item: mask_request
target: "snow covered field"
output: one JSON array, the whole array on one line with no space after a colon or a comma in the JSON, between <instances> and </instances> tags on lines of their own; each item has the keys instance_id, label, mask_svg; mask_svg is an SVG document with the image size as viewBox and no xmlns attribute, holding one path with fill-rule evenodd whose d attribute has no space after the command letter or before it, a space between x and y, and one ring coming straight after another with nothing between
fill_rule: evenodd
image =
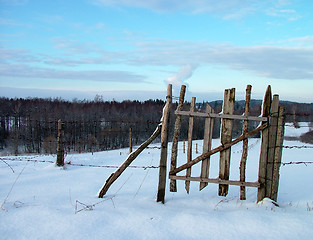
<instances>
[{"instance_id":1,"label":"snow covered field","mask_svg":"<svg viewBox=\"0 0 313 240\"><path fill-rule=\"evenodd\" d=\"M178 193L171 193L167 184L165 205L155 202L158 182L158 168L128 168L111 187L104 199L97 198L97 194L107 178L116 168L68 165L63 169L54 166L56 156L33 155L13 157L15 156L2 157L12 168L11 170L4 162L0 160L0 203L3 207L0 211L0 239L158 239L306 239L313 239L313 164L283 165L281 170L278 200L279 208L266 199L260 203L256 204L257 188L247 188L247 201L239 201L239 186L230 186L228 197L217 197L218 185L210 184L199 193L199 183L191 182L190 195L186 194L183 181L178 181ZM74 164L119 166L128 156L128 148L106 152L66 155L66 161ZM249 139L249 148L247 168L247 181L257 181L260 139ZM284 148L282 162L313 162L313 148ZM134 161L133 166L159 166L160 149L147 149ZM238 180L242 145L238 144L232 148L231 179ZM218 173L218 155L211 157L210 177L216 177ZM294 141L285 141L284 146L313 146ZM187 158L179 144L179 162L184 163ZM286 136L297 135L297 130L286 126ZM200 163L192 168L192 176L199 175ZM219 139L214 139L213 146L219 146ZM195 141L198 145L200 150L202 141ZM48 161L46 162L34 162L25 160ZM24 161L9 161L15 158ZM194 151L193 156L197 155Z\"/></svg>"}]
</instances>

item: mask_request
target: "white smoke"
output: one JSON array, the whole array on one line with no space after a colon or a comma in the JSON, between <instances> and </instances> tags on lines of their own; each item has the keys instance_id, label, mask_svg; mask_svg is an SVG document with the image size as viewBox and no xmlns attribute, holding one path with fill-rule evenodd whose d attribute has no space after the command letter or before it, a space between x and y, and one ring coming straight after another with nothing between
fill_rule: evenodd
<instances>
[{"instance_id":1,"label":"white smoke","mask_svg":"<svg viewBox=\"0 0 313 240\"><path fill-rule=\"evenodd\" d=\"M187 85L186 80L190 78L192 75L197 66L195 65L188 64L183 66L182 66L177 73L169 77L168 78L166 82L168 83L166 84L172 84L174 91L180 89L181 85L186 85L188 88L188 83Z\"/></svg>"}]
</instances>

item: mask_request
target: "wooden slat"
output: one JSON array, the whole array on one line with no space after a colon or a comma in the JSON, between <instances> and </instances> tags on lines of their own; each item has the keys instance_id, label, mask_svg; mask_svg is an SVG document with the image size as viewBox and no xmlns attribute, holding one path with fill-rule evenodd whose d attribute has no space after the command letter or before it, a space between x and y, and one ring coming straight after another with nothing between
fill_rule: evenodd
<instances>
[{"instance_id":1,"label":"wooden slat","mask_svg":"<svg viewBox=\"0 0 313 240\"><path fill-rule=\"evenodd\" d=\"M167 170L167 160L168 138L168 127L170 116L170 112L172 101L172 85L170 84L168 85L167 94L167 102L164 109L162 119L161 140L161 151L160 155L159 176L159 180L157 198L157 202L161 202L164 203L165 199L166 178Z\"/></svg>"},{"instance_id":2,"label":"wooden slat","mask_svg":"<svg viewBox=\"0 0 313 240\"><path fill-rule=\"evenodd\" d=\"M194 119L191 115L189 118L188 141L187 158L187 162L190 162L192 159L192 141L193 131ZM196 99L195 97L192 97L192 99L190 107L190 111L193 112L195 111L195 107ZM190 185L190 181L186 180L185 183L185 188L188 194L189 194ZM191 175L191 167L188 167L186 171L186 177L190 177Z\"/></svg>"},{"instance_id":3,"label":"wooden slat","mask_svg":"<svg viewBox=\"0 0 313 240\"><path fill-rule=\"evenodd\" d=\"M268 142L268 128L266 128L262 131L261 140L261 147L259 165L258 181L261 185L258 189L257 200L258 202L263 200L266 194L266 190L265 186L266 180L266 170L267 162ZM270 113L271 103L272 99L271 86L269 85L266 91L263 102L262 112L262 116L265 117L269 117ZM266 124L265 120L261 126Z\"/></svg>"},{"instance_id":4,"label":"wooden slat","mask_svg":"<svg viewBox=\"0 0 313 240\"><path fill-rule=\"evenodd\" d=\"M241 182L245 182L246 163L248 154L248 139L244 139L243 142L243 146L242 155L240 163L240 180ZM244 116L248 116L249 114L250 107L251 91L252 86L250 85L248 85L246 89L245 109ZM240 189L240 199L242 200L246 200L246 191L245 186L241 186ZM244 120L243 127L243 133L244 133L248 132L248 120Z\"/></svg>"},{"instance_id":5,"label":"wooden slat","mask_svg":"<svg viewBox=\"0 0 313 240\"><path fill-rule=\"evenodd\" d=\"M211 149L213 133L213 129L214 119L212 118L206 118L205 121L204 132L203 149L203 153L209 152ZM210 157L208 157L208 158L202 161L201 168L201 172L200 177L204 178L208 178L209 176L210 161ZM206 112L209 113L213 113L214 111L212 107L207 103L206 106ZM204 188L209 184L205 182L200 182L199 190L201 191Z\"/></svg>"},{"instance_id":6,"label":"wooden slat","mask_svg":"<svg viewBox=\"0 0 313 240\"><path fill-rule=\"evenodd\" d=\"M184 170L189 167L197 163L206 159L212 155L225 149L229 148L234 145L248 137L254 135L259 132L267 128L267 123L261 125L255 129L244 134L239 137L224 145L221 145L213 149L212 150L197 157L193 160L192 161L182 165L183 166L178 167L174 169L169 172L169 175L174 175L179 172Z\"/></svg>"},{"instance_id":7,"label":"wooden slat","mask_svg":"<svg viewBox=\"0 0 313 240\"><path fill-rule=\"evenodd\" d=\"M209 183L223 184L230 185L242 186L253 187L260 187L260 184L257 182L244 182L232 180L224 180L216 178L207 178L195 177L177 176L172 176L174 175L168 177L171 179L180 180L185 180L202 182Z\"/></svg>"},{"instance_id":8,"label":"wooden slat","mask_svg":"<svg viewBox=\"0 0 313 240\"><path fill-rule=\"evenodd\" d=\"M219 178L224 180L228 180L229 178L230 171L230 167L231 149L229 148L224 150L223 149L220 153L219 170ZM225 114L227 114L232 115L234 110L235 96L235 89L233 88L231 89L226 89L224 93L223 112ZM222 119L221 134L221 144L224 145L232 141L232 136L233 120L231 119ZM226 196L228 193L228 185L220 184L219 187L219 196Z\"/></svg>"},{"instance_id":9,"label":"wooden slat","mask_svg":"<svg viewBox=\"0 0 313 240\"><path fill-rule=\"evenodd\" d=\"M172 143L172 147L171 164L171 170L175 169L177 165L177 153L178 141L181 124L181 115L177 115L176 118L174 132ZM183 106L184 99L185 95L186 87L187 86L183 85L181 87L179 102L177 109L178 111L182 110ZM176 180L171 180L170 183L170 191L172 192L176 192L177 190Z\"/></svg>"},{"instance_id":10,"label":"wooden slat","mask_svg":"<svg viewBox=\"0 0 313 240\"><path fill-rule=\"evenodd\" d=\"M175 111L176 116L177 115L199 117L204 117L219 118L226 119L241 120L260 121L267 121L268 119L266 117L252 116L236 115L219 113L206 113L198 112L182 111L178 111L179 110Z\"/></svg>"}]
</instances>

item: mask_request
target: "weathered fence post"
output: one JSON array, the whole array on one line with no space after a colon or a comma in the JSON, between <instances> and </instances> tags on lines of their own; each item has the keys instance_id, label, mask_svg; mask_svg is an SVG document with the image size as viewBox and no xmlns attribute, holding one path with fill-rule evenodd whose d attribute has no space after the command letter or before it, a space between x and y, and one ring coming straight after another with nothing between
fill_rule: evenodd
<instances>
[{"instance_id":1,"label":"weathered fence post","mask_svg":"<svg viewBox=\"0 0 313 240\"><path fill-rule=\"evenodd\" d=\"M57 144L57 156L56 165L59 166L64 166L64 152L63 135L63 131L62 122L60 118L58 121L58 127Z\"/></svg>"},{"instance_id":2,"label":"weathered fence post","mask_svg":"<svg viewBox=\"0 0 313 240\"><path fill-rule=\"evenodd\" d=\"M223 180L229 180L230 164L231 150L230 148L220 152L219 173L219 178ZM221 141L222 145L229 143L232 141L232 134L233 120L231 119L222 119L221 136ZM233 88L231 89L226 89L224 94L223 113L224 114L233 114L235 98L235 89ZM225 196L228 194L228 190L229 186L225 184L220 184L219 187L219 196Z\"/></svg>"},{"instance_id":3,"label":"weathered fence post","mask_svg":"<svg viewBox=\"0 0 313 240\"><path fill-rule=\"evenodd\" d=\"M190 162L192 159L192 141L193 131L194 117L190 116L189 119L188 137L188 141L187 156L187 162ZM196 97L192 97L192 99L190 107L190 112L194 112L195 110ZM188 194L189 194L190 185L190 181L188 180L186 180L185 183L185 188ZM190 177L191 175L191 167L188 167L186 171L186 177Z\"/></svg>"},{"instance_id":4,"label":"weathered fence post","mask_svg":"<svg viewBox=\"0 0 313 240\"><path fill-rule=\"evenodd\" d=\"M279 109L277 133L276 140L274 157L273 176L273 182L272 186L271 199L275 201L277 201L278 188L279 184L279 172L281 164L282 150L283 143L284 137L284 127L285 123L284 112L285 111L284 107L280 106Z\"/></svg>"},{"instance_id":5,"label":"weathered fence post","mask_svg":"<svg viewBox=\"0 0 313 240\"><path fill-rule=\"evenodd\" d=\"M244 139L243 142L243 146L242 155L240 163L240 180L241 182L245 182L245 178L246 164L248 152L248 139ZM245 109L244 116L248 116L249 114L250 107L251 91L252 86L250 85L248 85L246 89ZM241 186L240 189L240 200L246 200L246 193L245 186ZM248 131L248 120L244 120L243 127L243 134L247 133Z\"/></svg>"},{"instance_id":6,"label":"weathered fence post","mask_svg":"<svg viewBox=\"0 0 313 240\"><path fill-rule=\"evenodd\" d=\"M172 146L171 165L170 171L171 169L171 171L175 169L177 165L177 151L178 141L181 123L181 115L176 115L175 127L174 132ZM177 109L177 111L181 111L183 107L184 99L185 95L186 87L187 86L183 85L181 87L179 102ZM170 185L170 191L172 192L176 192L177 190L176 180L172 179L171 178Z\"/></svg>"},{"instance_id":7,"label":"weathered fence post","mask_svg":"<svg viewBox=\"0 0 313 240\"><path fill-rule=\"evenodd\" d=\"M167 164L167 160L168 138L168 130L169 132L168 126L170 117L170 113L172 101L172 86L170 83L168 86L166 99L167 97L167 102L164 109L162 119L161 140L161 151L160 155L159 176L159 180L157 198L157 202L161 202L164 203L165 199L166 178L167 170L166 171Z\"/></svg>"},{"instance_id":8,"label":"weathered fence post","mask_svg":"<svg viewBox=\"0 0 313 240\"><path fill-rule=\"evenodd\" d=\"M206 153L210 151L211 149L212 142L213 130L214 119L210 117L209 117L205 119L204 133L203 148L203 153ZM210 161L210 157L208 157L208 158L202 161L201 168L201 172L200 177L203 178L208 178L209 176ZM207 103L206 106L206 113L213 113L214 111L212 107ZM199 190L201 190L209 184L206 182L200 182L200 185Z\"/></svg>"},{"instance_id":9,"label":"weathered fence post","mask_svg":"<svg viewBox=\"0 0 313 240\"><path fill-rule=\"evenodd\" d=\"M267 158L266 177L266 197L267 197L271 198L273 179L273 173L274 159L276 142L277 130L278 117L279 103L279 97L278 95L274 95L271 107L270 119L270 123L268 135L269 135L268 146Z\"/></svg>"},{"instance_id":10,"label":"weathered fence post","mask_svg":"<svg viewBox=\"0 0 313 240\"><path fill-rule=\"evenodd\" d=\"M279 95L274 95L270 107L267 106L265 111L263 110L263 116L264 112L270 117L269 127L265 129L262 133L262 139L260 159L259 168L259 179L260 187L258 190L258 201L264 200L263 198L267 197L277 202L277 196L279 181L279 171L281 163L282 148L284 132L284 108L279 106ZM271 97L270 97L268 93L265 98L268 98L267 103ZM262 107L265 108L265 102Z\"/></svg>"},{"instance_id":11,"label":"weathered fence post","mask_svg":"<svg viewBox=\"0 0 313 240\"><path fill-rule=\"evenodd\" d=\"M269 134L268 127L264 129L263 129L261 137L261 149L260 154L259 165L258 182L260 183L260 187L258 188L257 201L261 201L265 198L266 194L266 171L267 163L268 143L268 138ZM262 113L262 117L266 117L269 118L271 106L272 98L271 87L270 84L267 88L264 98L263 102ZM268 122L264 121L263 120L262 125L268 124Z\"/></svg>"}]
</instances>

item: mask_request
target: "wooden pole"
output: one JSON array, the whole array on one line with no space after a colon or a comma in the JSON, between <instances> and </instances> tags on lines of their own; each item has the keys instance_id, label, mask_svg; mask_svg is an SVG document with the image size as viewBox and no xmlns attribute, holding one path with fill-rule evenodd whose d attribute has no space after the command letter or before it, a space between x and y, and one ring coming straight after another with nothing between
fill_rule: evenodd
<instances>
[{"instance_id":1,"label":"wooden pole","mask_svg":"<svg viewBox=\"0 0 313 240\"><path fill-rule=\"evenodd\" d=\"M281 164L282 150L283 143L284 137L284 129L285 121L284 114L285 110L284 107L280 106L279 108L278 125L276 141L275 150L274 162L273 171L273 181L271 197L272 200L277 201L278 188L279 184L279 172Z\"/></svg>"},{"instance_id":2,"label":"wooden pole","mask_svg":"<svg viewBox=\"0 0 313 240\"><path fill-rule=\"evenodd\" d=\"M229 180L230 165L231 149L227 149L220 152L219 173L219 178L223 180ZM233 88L231 89L226 89L224 94L223 113L226 114L233 114L235 99L235 89ZM224 145L232 141L232 132L233 120L227 119L222 119L221 136L221 144ZM219 196L226 196L228 193L228 185L223 184L219 184Z\"/></svg>"},{"instance_id":3,"label":"wooden pole","mask_svg":"<svg viewBox=\"0 0 313 240\"><path fill-rule=\"evenodd\" d=\"M193 133L194 117L190 116L189 119L188 139L187 157L187 162L190 162L192 159L192 139ZM193 112L195 111L195 107L196 99L195 97L192 97L192 99L190 107L190 111ZM186 180L185 183L185 188L188 194L189 194L190 185L190 181L188 180ZM191 175L191 167L188 167L186 171L186 177L190 177Z\"/></svg>"},{"instance_id":4,"label":"wooden pole","mask_svg":"<svg viewBox=\"0 0 313 240\"><path fill-rule=\"evenodd\" d=\"M183 153L185 153L185 139L183 142Z\"/></svg>"},{"instance_id":5,"label":"wooden pole","mask_svg":"<svg viewBox=\"0 0 313 240\"><path fill-rule=\"evenodd\" d=\"M266 171L267 163L268 143L268 128L264 128L262 132L261 139L261 149L260 154L259 165L258 180L260 184L260 186L258 189L257 200L258 202L263 200L266 195ZM262 112L262 116L265 117L269 118L272 99L271 87L270 84L267 88L264 98L263 103ZM264 120L261 126L267 124Z\"/></svg>"},{"instance_id":6,"label":"wooden pole","mask_svg":"<svg viewBox=\"0 0 313 240\"><path fill-rule=\"evenodd\" d=\"M271 198L273 179L273 168L274 164L275 148L276 144L277 130L279 102L279 96L274 94L271 109L271 113L269 131L269 142L267 158L266 179L266 197L267 197Z\"/></svg>"},{"instance_id":7,"label":"wooden pole","mask_svg":"<svg viewBox=\"0 0 313 240\"><path fill-rule=\"evenodd\" d=\"M121 166L113 173L110 176L106 181L106 182L100 191L98 197L101 198L105 195L109 188L113 183L125 170L136 158L161 132L161 130L162 124L159 124L153 133L148 140L147 140L142 144L134 151L131 153Z\"/></svg>"},{"instance_id":8,"label":"wooden pole","mask_svg":"<svg viewBox=\"0 0 313 240\"><path fill-rule=\"evenodd\" d=\"M63 133L62 122L60 118L58 121L58 127L57 144L57 156L56 165L59 166L64 166L64 152L63 137Z\"/></svg>"},{"instance_id":9,"label":"wooden pole","mask_svg":"<svg viewBox=\"0 0 313 240\"><path fill-rule=\"evenodd\" d=\"M240 163L240 181L245 182L245 178L246 164L248 152L248 139L244 139L246 140L243 140L243 146L242 155ZM245 109L244 116L248 116L249 114L250 107L251 91L252 86L250 85L248 85L246 89ZM245 186L241 186L240 189L240 199L242 200L246 200L246 191ZM247 133L248 131L248 120L245 120L243 124L243 133Z\"/></svg>"},{"instance_id":10,"label":"wooden pole","mask_svg":"<svg viewBox=\"0 0 313 240\"><path fill-rule=\"evenodd\" d=\"M172 144L171 166L171 171L175 169L177 165L177 153L178 139L180 130L181 122L181 116L179 115L176 116L175 126ZM181 88L179 102L177 109L178 110L182 110L183 106L186 88L186 86L182 84ZM170 182L170 191L172 192L176 192L177 190L176 180L172 179Z\"/></svg>"},{"instance_id":11,"label":"wooden pole","mask_svg":"<svg viewBox=\"0 0 313 240\"><path fill-rule=\"evenodd\" d=\"M129 153L133 152L132 151L132 128L129 128Z\"/></svg>"},{"instance_id":12,"label":"wooden pole","mask_svg":"<svg viewBox=\"0 0 313 240\"><path fill-rule=\"evenodd\" d=\"M159 181L157 197L157 202L161 202L164 203L165 199L166 177L167 171L166 173L167 161L168 137L168 131L169 131L168 127L170 116L170 112L172 101L172 85L170 84L168 85L167 94L167 102L164 109L162 119L161 140L161 151L160 155L159 176Z\"/></svg>"},{"instance_id":13,"label":"wooden pole","mask_svg":"<svg viewBox=\"0 0 313 240\"><path fill-rule=\"evenodd\" d=\"M212 142L213 130L214 119L212 118L206 118L205 121L204 132L203 149L203 153L206 153L210 151ZM200 177L203 178L208 178L209 176L210 161L210 157L208 157L208 158L202 161L201 168L201 172ZM214 111L208 103L207 102L206 107L206 113L213 113ZM206 182L200 182L200 186L199 189L200 191L209 184Z\"/></svg>"}]
</instances>

